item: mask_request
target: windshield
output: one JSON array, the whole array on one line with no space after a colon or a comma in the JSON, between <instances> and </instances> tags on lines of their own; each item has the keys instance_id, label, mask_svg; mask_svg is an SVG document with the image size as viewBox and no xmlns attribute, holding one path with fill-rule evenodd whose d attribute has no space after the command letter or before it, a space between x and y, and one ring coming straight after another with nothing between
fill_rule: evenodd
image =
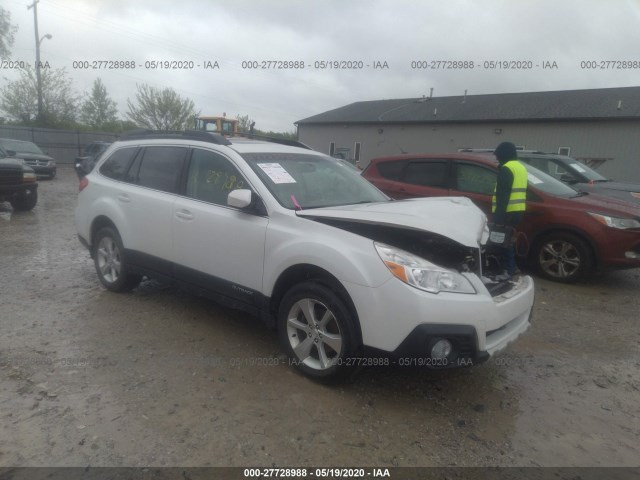
<instances>
[{"instance_id":1,"label":"windshield","mask_svg":"<svg viewBox=\"0 0 640 480\"><path fill-rule=\"evenodd\" d=\"M8 139L2 139L1 142L3 146L6 150L11 150L17 152L26 153L43 154L39 147L33 143L16 140Z\"/></svg>"},{"instance_id":2,"label":"windshield","mask_svg":"<svg viewBox=\"0 0 640 480\"><path fill-rule=\"evenodd\" d=\"M369 182L360 176L359 171L349 167L344 162L327 156L308 154L286 153L243 153L243 157L282 206L291 209L301 209L327 207L331 206L388 201L387 197Z\"/></svg>"},{"instance_id":3,"label":"windshield","mask_svg":"<svg viewBox=\"0 0 640 480\"><path fill-rule=\"evenodd\" d=\"M563 157L563 164L570 170L577 173L581 176L586 177L587 180L592 181L608 181L608 179L597 172L591 168L579 161L569 157Z\"/></svg>"},{"instance_id":4,"label":"windshield","mask_svg":"<svg viewBox=\"0 0 640 480\"><path fill-rule=\"evenodd\" d=\"M528 173L528 177L529 185L544 192L555 196L568 197L576 196L577 191L564 183L528 164L523 163Z\"/></svg>"}]
</instances>

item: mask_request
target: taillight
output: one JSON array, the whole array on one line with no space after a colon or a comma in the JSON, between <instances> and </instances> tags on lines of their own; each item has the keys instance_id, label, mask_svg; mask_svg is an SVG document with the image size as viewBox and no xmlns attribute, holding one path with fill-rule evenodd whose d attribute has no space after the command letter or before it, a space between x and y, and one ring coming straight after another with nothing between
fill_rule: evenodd
<instances>
[{"instance_id":1,"label":"taillight","mask_svg":"<svg viewBox=\"0 0 640 480\"><path fill-rule=\"evenodd\" d=\"M87 177L85 176L80 180L79 187L79 191L81 191L88 186L89 182Z\"/></svg>"}]
</instances>

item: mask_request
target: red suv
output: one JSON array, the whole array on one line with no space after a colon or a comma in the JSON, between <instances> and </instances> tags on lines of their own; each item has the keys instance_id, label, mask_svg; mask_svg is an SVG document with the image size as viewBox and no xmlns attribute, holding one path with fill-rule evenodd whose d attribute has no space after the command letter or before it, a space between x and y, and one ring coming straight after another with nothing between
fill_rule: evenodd
<instances>
[{"instance_id":1,"label":"red suv","mask_svg":"<svg viewBox=\"0 0 640 480\"><path fill-rule=\"evenodd\" d=\"M584 278L596 269L640 267L640 208L636 205L617 199L577 191L545 173L525 164L529 178L526 213L517 238L517 251L519 256L526 257L542 276L556 281L571 282ZM498 164L492 155L459 153L455 154L409 154L375 158L361 174L390 197L397 199L428 196L469 196L491 219L491 200L495 186Z\"/></svg>"}]
</instances>

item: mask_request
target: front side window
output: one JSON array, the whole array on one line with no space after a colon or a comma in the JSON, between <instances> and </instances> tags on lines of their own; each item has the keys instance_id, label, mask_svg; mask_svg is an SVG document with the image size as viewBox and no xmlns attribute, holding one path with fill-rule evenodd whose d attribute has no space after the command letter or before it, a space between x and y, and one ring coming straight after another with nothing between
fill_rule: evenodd
<instances>
[{"instance_id":1,"label":"front side window","mask_svg":"<svg viewBox=\"0 0 640 480\"><path fill-rule=\"evenodd\" d=\"M243 157L280 204L288 209L301 209L386 201L387 197L352 168L348 166L342 161L330 157L313 154L283 153L264 153L243 153Z\"/></svg>"},{"instance_id":2,"label":"front side window","mask_svg":"<svg viewBox=\"0 0 640 480\"><path fill-rule=\"evenodd\" d=\"M129 168L130 163L138 149L138 147L128 147L119 149L112 153L106 161L102 165L99 170L102 175L115 180L123 180L125 175Z\"/></svg>"},{"instance_id":3,"label":"front side window","mask_svg":"<svg viewBox=\"0 0 640 480\"><path fill-rule=\"evenodd\" d=\"M134 181L141 186L171 193L175 193L183 162L187 149L183 147L154 146L145 148L137 174Z\"/></svg>"},{"instance_id":4,"label":"front side window","mask_svg":"<svg viewBox=\"0 0 640 480\"><path fill-rule=\"evenodd\" d=\"M497 177L496 171L478 165L459 163L456 169L456 187L457 191L489 195L493 195L496 183Z\"/></svg>"},{"instance_id":5,"label":"front side window","mask_svg":"<svg viewBox=\"0 0 640 480\"><path fill-rule=\"evenodd\" d=\"M424 186L447 188L448 161L421 161L419 162L410 162L407 167L404 174L404 178L407 183Z\"/></svg>"},{"instance_id":6,"label":"front side window","mask_svg":"<svg viewBox=\"0 0 640 480\"><path fill-rule=\"evenodd\" d=\"M228 159L214 152L200 149L193 149L187 178L186 195L191 198L219 205L226 205L229 192L236 189L249 188L244 178L237 169Z\"/></svg>"}]
</instances>

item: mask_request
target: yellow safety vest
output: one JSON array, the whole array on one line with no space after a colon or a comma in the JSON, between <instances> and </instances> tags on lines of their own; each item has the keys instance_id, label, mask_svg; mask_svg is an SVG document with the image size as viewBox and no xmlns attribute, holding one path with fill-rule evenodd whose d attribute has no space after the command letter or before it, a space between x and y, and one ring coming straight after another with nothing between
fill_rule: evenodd
<instances>
[{"instance_id":1,"label":"yellow safety vest","mask_svg":"<svg viewBox=\"0 0 640 480\"><path fill-rule=\"evenodd\" d=\"M517 160L511 160L502 165L510 170L513 176L513 182L511 191L506 210L506 212L520 212L526 210L526 195L528 180L526 168ZM496 207L496 202L495 187L492 199L492 212L495 213Z\"/></svg>"}]
</instances>

